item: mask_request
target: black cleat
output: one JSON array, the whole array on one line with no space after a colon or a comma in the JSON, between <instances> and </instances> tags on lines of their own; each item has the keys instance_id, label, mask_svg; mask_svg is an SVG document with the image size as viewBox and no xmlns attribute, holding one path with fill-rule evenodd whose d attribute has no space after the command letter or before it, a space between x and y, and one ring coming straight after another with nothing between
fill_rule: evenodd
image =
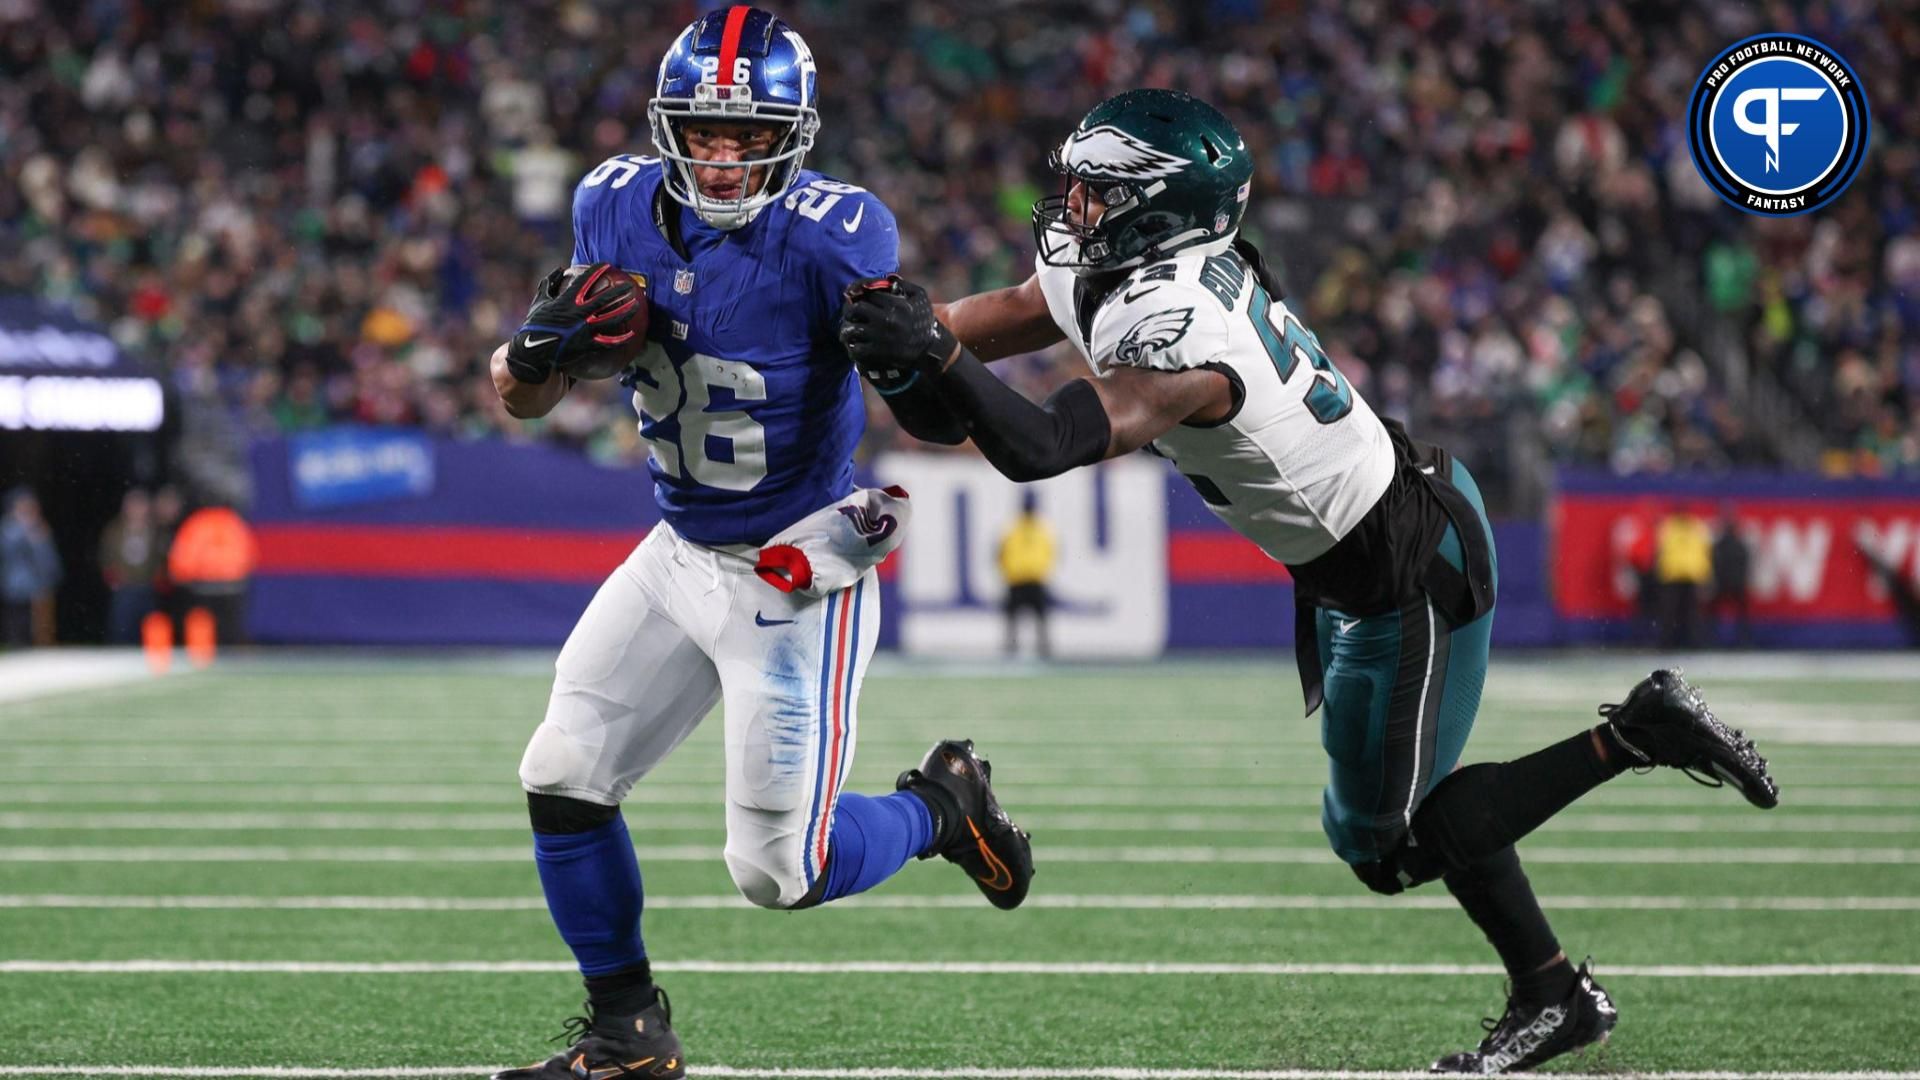
<instances>
[{"instance_id":1,"label":"black cleat","mask_svg":"<svg viewBox=\"0 0 1920 1080\"><path fill-rule=\"evenodd\" d=\"M540 1064L493 1073L492 1080L683 1080L687 1075L680 1041L671 1027L671 1008L663 991L655 1003L636 1015L623 1017L599 1016L588 1004L588 1014L566 1020L566 1031L557 1037L572 1040L569 1048Z\"/></svg>"},{"instance_id":2,"label":"black cleat","mask_svg":"<svg viewBox=\"0 0 1920 1080\"><path fill-rule=\"evenodd\" d=\"M1624 703L1599 707L1616 742L1643 765L1676 767L1705 786L1735 785L1750 803L1765 810L1778 804L1778 786L1767 772L1767 764L1741 730L1727 728L1712 712L1697 689L1690 685L1677 669L1657 670L1635 687Z\"/></svg>"},{"instance_id":3,"label":"black cleat","mask_svg":"<svg viewBox=\"0 0 1920 1080\"><path fill-rule=\"evenodd\" d=\"M1524 1007L1509 998L1504 1015L1497 1021L1490 1018L1482 1022L1488 1033L1477 1049L1448 1055L1431 1065L1430 1072L1444 1074L1495 1074L1528 1071L1556 1057L1606 1040L1619 1016L1608 994L1592 979L1588 964L1581 965L1574 988L1566 1000L1545 1006Z\"/></svg>"},{"instance_id":4,"label":"black cleat","mask_svg":"<svg viewBox=\"0 0 1920 1080\"><path fill-rule=\"evenodd\" d=\"M900 774L895 788L912 791L927 803L934 816L934 846L920 858L937 854L962 867L994 906L1007 911L1017 907L1025 900L1034 871L1029 834L1017 828L997 802L991 787L991 765L976 754L971 740L948 740L935 744L917 768Z\"/></svg>"}]
</instances>

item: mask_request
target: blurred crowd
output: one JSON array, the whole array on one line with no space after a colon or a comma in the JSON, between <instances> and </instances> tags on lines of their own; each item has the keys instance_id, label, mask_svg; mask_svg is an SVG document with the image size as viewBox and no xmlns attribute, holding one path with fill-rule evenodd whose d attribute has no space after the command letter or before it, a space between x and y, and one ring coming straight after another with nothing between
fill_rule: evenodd
<instances>
[{"instance_id":1,"label":"blurred crowd","mask_svg":"<svg viewBox=\"0 0 1920 1080\"><path fill-rule=\"evenodd\" d=\"M124 492L118 513L106 524L84 564L89 571L97 566L107 598L104 638L110 644L133 644L159 636L163 648L173 640L176 623L192 628L196 619L207 621L206 634L226 643L245 641L245 591L259 559L252 529L234 509L217 503L190 505L173 485L153 491L135 487ZM0 649L53 645L57 639L55 602L69 570L34 491L23 485L0 494Z\"/></svg>"},{"instance_id":2,"label":"blurred crowd","mask_svg":"<svg viewBox=\"0 0 1920 1080\"><path fill-rule=\"evenodd\" d=\"M814 45L825 125L809 165L876 190L901 222L903 268L944 298L1020 280L1031 266L1030 204L1050 185L1045 152L1099 98L1126 86L1174 86L1215 102L1240 126L1260 161L1247 231L1282 270L1292 303L1376 407L1459 449L1499 502L1546 461L1578 462L1630 473L1782 462L1782 417L1832 472L1920 474L1920 4L1863 2L1664 5L1538 0L1386 3L1382 0L1113 0L955 5L796 0L774 6ZM163 360L183 394L223 401L250 427L291 432L337 422L412 424L455 435L566 439L609 461L642 455L629 407L610 383L586 388L537 425L508 420L482 375L489 352L518 323L537 277L567 257L571 185L607 154L649 150L644 111L659 53L702 4L470 0L0 1L0 244L0 285L72 303L133 349ZM1808 32L1839 51L1863 78L1873 110L1872 153L1850 191L1832 207L1793 219L1757 219L1723 204L1695 175L1680 118L1699 69L1724 44L1764 29ZM1013 364L1014 379L1038 391L1075 363L1058 350ZM899 439L878 409L870 449ZM1753 412L1756 388L1774 389L1764 423Z\"/></svg>"}]
</instances>

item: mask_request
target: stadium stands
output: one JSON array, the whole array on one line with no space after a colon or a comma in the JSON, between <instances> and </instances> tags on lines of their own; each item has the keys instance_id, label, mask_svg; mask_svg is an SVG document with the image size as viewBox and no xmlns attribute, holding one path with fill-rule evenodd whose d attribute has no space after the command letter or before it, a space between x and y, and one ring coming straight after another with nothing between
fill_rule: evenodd
<instances>
[{"instance_id":1,"label":"stadium stands","mask_svg":"<svg viewBox=\"0 0 1920 1080\"><path fill-rule=\"evenodd\" d=\"M1044 153L1091 102L1123 85L1174 85L1220 104L1261 156L1251 227L1337 363L1371 399L1472 460L1497 508L1535 508L1546 462L1599 463L1630 474L1770 463L1862 475L1920 474L1920 154L1915 137L1920 28L1907 4L1638 7L1605 2L1400 4L1236 0L889 6L798 0L781 9L818 44L826 125L810 165L877 190L901 221L903 265L941 296L1019 279L1032 255L1026 210L1046 182ZM571 183L606 154L647 150L644 110L660 48L698 9L691 3L226 2L0 5L0 123L0 287L69 302L135 350L162 357L189 398L224 402L248 427L289 432L340 421L417 425L439 434L560 439L616 463L642 454L626 400L609 384L578 395L535 429L507 419L480 372L543 271L566 257ZM1867 82L1875 116L1871 160L1840 203L1813 216L1761 221L1725 207L1695 175L1678 118L1699 67L1717 46L1764 28L1814 33L1845 54ZM1017 363L1015 378L1042 386L1063 356ZM879 411L873 443L896 439Z\"/></svg>"}]
</instances>

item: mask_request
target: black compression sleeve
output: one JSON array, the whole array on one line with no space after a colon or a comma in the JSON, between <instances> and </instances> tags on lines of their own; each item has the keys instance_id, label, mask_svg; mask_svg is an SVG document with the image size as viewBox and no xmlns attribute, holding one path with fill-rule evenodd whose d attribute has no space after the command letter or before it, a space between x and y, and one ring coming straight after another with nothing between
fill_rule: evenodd
<instances>
[{"instance_id":1,"label":"black compression sleeve","mask_svg":"<svg viewBox=\"0 0 1920 1080\"><path fill-rule=\"evenodd\" d=\"M990 373L983 363L963 348L958 359L940 376L940 389L945 401L992 465L1009 479L1022 483L1046 478L1104 459L1109 446L1112 426L1096 390L1084 379L1073 379L1054 393L1044 405L1037 405Z\"/></svg>"},{"instance_id":2,"label":"black compression sleeve","mask_svg":"<svg viewBox=\"0 0 1920 1080\"><path fill-rule=\"evenodd\" d=\"M967 432L933 386L934 380L916 370L901 385L884 387L875 382L875 388L903 430L918 440L946 445L959 445L967 440Z\"/></svg>"}]
</instances>

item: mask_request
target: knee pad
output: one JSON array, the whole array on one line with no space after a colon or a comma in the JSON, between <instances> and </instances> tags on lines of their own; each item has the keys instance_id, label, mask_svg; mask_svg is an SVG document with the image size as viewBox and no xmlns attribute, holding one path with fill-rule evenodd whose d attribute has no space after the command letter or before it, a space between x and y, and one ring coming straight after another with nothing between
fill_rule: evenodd
<instances>
[{"instance_id":1,"label":"knee pad","mask_svg":"<svg viewBox=\"0 0 1920 1080\"><path fill-rule=\"evenodd\" d=\"M523 786L530 791L577 790L591 786L595 761L594 754L554 723L543 722L535 731L524 752L518 775Z\"/></svg>"},{"instance_id":2,"label":"knee pad","mask_svg":"<svg viewBox=\"0 0 1920 1080\"><path fill-rule=\"evenodd\" d=\"M531 823L534 832L548 834L574 834L588 832L612 822L620 815L618 805L603 805L569 797L529 792L527 796Z\"/></svg>"},{"instance_id":3,"label":"knee pad","mask_svg":"<svg viewBox=\"0 0 1920 1080\"><path fill-rule=\"evenodd\" d=\"M807 889L803 879L780 874L763 866L760 862L729 849L723 855L735 887L743 897L756 906L771 909L785 909L797 907L803 903ZM816 884L826 881L822 874Z\"/></svg>"},{"instance_id":4,"label":"knee pad","mask_svg":"<svg viewBox=\"0 0 1920 1080\"><path fill-rule=\"evenodd\" d=\"M1390 856L1385 859L1351 865L1352 871L1370 891L1383 895L1396 895L1404 891L1408 885L1400 879L1397 860Z\"/></svg>"},{"instance_id":5,"label":"knee pad","mask_svg":"<svg viewBox=\"0 0 1920 1080\"><path fill-rule=\"evenodd\" d=\"M1433 851L1416 845L1410 834L1380 860L1351 864L1352 871L1371 891L1383 895L1394 895L1441 878L1449 868Z\"/></svg>"}]
</instances>

